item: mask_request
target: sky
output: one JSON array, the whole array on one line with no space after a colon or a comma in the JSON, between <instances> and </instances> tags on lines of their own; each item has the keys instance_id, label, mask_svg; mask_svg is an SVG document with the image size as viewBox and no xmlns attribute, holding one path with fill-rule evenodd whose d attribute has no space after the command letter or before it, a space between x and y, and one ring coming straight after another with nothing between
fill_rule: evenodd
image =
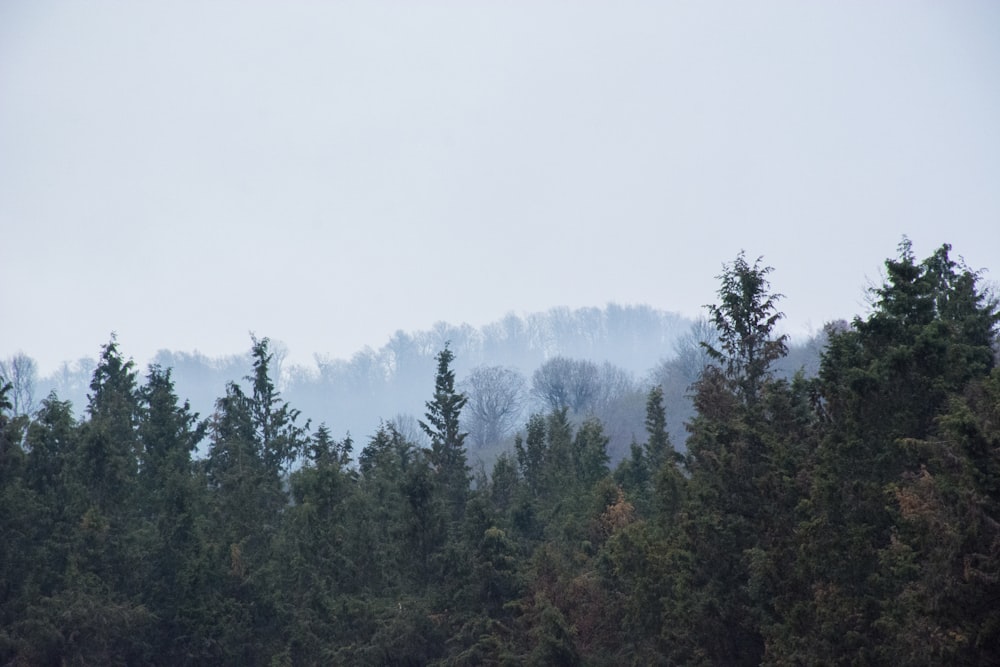
<instances>
[{"instance_id":1,"label":"sky","mask_svg":"<svg viewBox=\"0 0 1000 667\"><path fill-rule=\"evenodd\" d=\"M906 234L920 259L945 242L994 282L1000 271L1000 2L552 2L424 2L7 0L0 2L0 358L23 351L49 373L62 361L97 355L114 330L123 352L142 364L161 349L219 355L246 352L251 331L285 343L291 361L308 365L315 354L346 359L365 346L380 347L395 330L416 331L441 321L479 326L503 317L563 307L643 304L696 317L714 300L721 268L742 250L770 265L790 333L816 331L827 321L865 313L865 291Z\"/></svg>"}]
</instances>

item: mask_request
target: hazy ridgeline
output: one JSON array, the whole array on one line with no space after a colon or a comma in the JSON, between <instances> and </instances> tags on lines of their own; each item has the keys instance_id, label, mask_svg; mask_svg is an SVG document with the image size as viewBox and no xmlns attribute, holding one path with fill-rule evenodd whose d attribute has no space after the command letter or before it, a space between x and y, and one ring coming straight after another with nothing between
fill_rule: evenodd
<instances>
[{"instance_id":1,"label":"hazy ridgeline","mask_svg":"<svg viewBox=\"0 0 1000 667\"><path fill-rule=\"evenodd\" d=\"M503 416L506 427L499 430L476 422L475 414L465 414L465 426L471 432L470 459L490 464L499 452L510 448L514 434L522 429L530 414L555 409L559 403L541 396L537 372L548 364L549 380L576 385L583 398L571 407L570 417L577 422L590 415L600 418L610 439L608 450L613 463L625 456L632 441L643 439L646 395L652 386L663 385L670 436L682 449L687 435L684 424L693 414L689 391L708 359L699 343L714 340L714 328L705 320L693 321L678 314L647 307L610 304L604 308L557 308L521 317L513 314L480 328L440 323L430 330L407 333L399 330L378 349L367 347L348 360L316 355L314 367L285 363L286 351L280 342L273 343L274 373L283 397L315 425L324 422L333 433L363 439L375 433L381 423L392 421L396 427L419 442L423 435L416 425L432 388L436 355L448 341L455 356L454 366L459 385L474 401L487 391L507 390L510 410ZM203 418L211 415L228 382L245 383L252 365L250 352L214 358L198 353L161 350L149 363L171 370L177 391ZM53 391L78 411L85 406L96 359L86 358L66 363L54 374L36 379L33 390L35 403ZM777 365L778 374L789 377L800 368L813 375L817 369L822 335L791 347L790 354ZM518 387L483 386L472 381L486 371L502 370ZM119 343L127 355L128 340Z\"/></svg>"}]
</instances>

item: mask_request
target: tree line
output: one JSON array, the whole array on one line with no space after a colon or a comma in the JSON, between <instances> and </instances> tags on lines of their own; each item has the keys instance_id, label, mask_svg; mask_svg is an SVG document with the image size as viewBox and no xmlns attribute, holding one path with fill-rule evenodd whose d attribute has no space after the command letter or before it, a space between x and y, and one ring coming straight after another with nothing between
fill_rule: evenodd
<instances>
[{"instance_id":1,"label":"tree line","mask_svg":"<svg viewBox=\"0 0 1000 667\"><path fill-rule=\"evenodd\" d=\"M742 254L724 266L707 336L697 345L686 451L674 446L663 386L652 387L644 397L644 432L612 467L604 422L573 413L574 391L552 389L546 409L530 415L489 471L470 467L463 413L476 408L454 374L455 350L443 344L428 375L428 399L414 435L387 421L362 444L308 421L277 390L270 340L253 338L247 378L229 383L206 420L177 396L171 370L154 364L143 377L111 338L94 369L83 415L53 392L30 415L15 409L15 384L0 381L0 663L19 665L158 664L577 665L998 664L1000 656L1000 370L996 369L998 306L976 272L953 259L946 244L921 261L904 239L865 315L827 327L817 373L780 374L789 344L778 332L780 295L770 289L771 268Z\"/></svg>"},{"instance_id":2,"label":"tree line","mask_svg":"<svg viewBox=\"0 0 1000 667\"><path fill-rule=\"evenodd\" d=\"M481 327L440 322L427 330L410 332L396 331L380 347L366 347L344 360L316 353L313 365L292 364L287 358L288 351L280 341L271 340L272 373L284 396L305 413L359 434L373 434L380 420L393 418L399 413L418 417L436 364L435 356L447 341L456 355L455 370L459 379L465 379L476 367L491 366L516 370L529 380L536 368L557 356L611 364L621 372L640 376L662 357L671 355L673 342L687 332L692 322L678 314L640 305L609 304L602 308L558 308L519 316L512 313ZM243 377L252 361L248 353L212 357L196 352L160 350L150 361L171 370L179 394L189 400L195 410L210 415L221 388L230 380ZM85 405L97 358L83 357L72 362L64 362L52 373L36 379L39 400L52 389L78 406ZM23 365L33 363L26 355L18 355L1 364L22 365L7 376L12 380L29 377Z\"/></svg>"},{"instance_id":3,"label":"tree line","mask_svg":"<svg viewBox=\"0 0 1000 667\"><path fill-rule=\"evenodd\" d=\"M284 398L315 420L337 425L341 432L366 437L376 431L382 421L390 421L406 435L424 445L417 423L436 362L434 358L446 341L455 354L455 370L460 390L470 398L462 418L473 465L491 467L499 453L512 447L513 434L533 412L555 410L567 401L574 424L594 415L602 421L609 439L609 455L613 465L627 455L632 439L642 438L645 396L651 386L663 385L670 435L681 450L688 435L683 425L694 413L688 389L709 360L700 343L713 341L714 326L703 317L694 321L646 306L609 305L604 308L557 308L521 317L512 314L479 328L438 323L429 331L397 332L379 349L366 348L349 359L318 358L314 369L289 363L287 348L279 341L270 341L271 373ZM35 361L22 352L0 361L0 374L12 382L11 398L14 414L33 414L40 398L53 391L76 406L85 406L97 358L84 357L61 365L55 372L40 378ZM217 357L161 349L150 362L171 370L176 392L190 401L193 411L212 415L220 390L234 378L241 378L252 363L251 352ZM788 356L777 364L777 374L790 377L803 367L808 375L816 374L824 333L790 345Z\"/></svg>"}]
</instances>

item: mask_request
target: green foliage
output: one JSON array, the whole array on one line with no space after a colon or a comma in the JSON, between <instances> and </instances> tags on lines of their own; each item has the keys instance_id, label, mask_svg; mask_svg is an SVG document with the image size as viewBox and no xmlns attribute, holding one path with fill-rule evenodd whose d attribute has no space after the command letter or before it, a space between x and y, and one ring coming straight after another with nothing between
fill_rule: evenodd
<instances>
[{"instance_id":1,"label":"green foliage","mask_svg":"<svg viewBox=\"0 0 1000 667\"><path fill-rule=\"evenodd\" d=\"M719 277L721 284L718 293L721 303L707 306L712 320L718 331L719 349L710 343L701 343L713 360L723 363L723 370L735 393L743 402L749 404L755 401L762 384L768 375L772 363L787 353L787 335L773 336L774 330L783 314L776 310L776 304L782 295L771 292L767 275L774 269L760 266L761 257L751 266L741 251L732 264L724 266L723 272Z\"/></svg>"},{"instance_id":2,"label":"green foliage","mask_svg":"<svg viewBox=\"0 0 1000 667\"><path fill-rule=\"evenodd\" d=\"M664 517L672 516L679 507L684 485L684 481L678 466L683 459L673 448L667 428L666 414L663 403L663 387L658 385L650 390L647 397L646 414L647 442L641 447L633 442L630 458L622 461L615 473L616 478L627 492L642 516L651 517L657 513Z\"/></svg>"},{"instance_id":3,"label":"green foliage","mask_svg":"<svg viewBox=\"0 0 1000 667\"><path fill-rule=\"evenodd\" d=\"M546 444L546 424L544 416L540 414L535 414L530 417L526 427L526 437L522 439L520 433L515 440L515 449L521 474L525 481L532 496L540 496L545 488Z\"/></svg>"},{"instance_id":4,"label":"green foliage","mask_svg":"<svg viewBox=\"0 0 1000 667\"><path fill-rule=\"evenodd\" d=\"M938 421L936 434L927 440L907 440L902 445L921 461L920 469L906 472L897 483L889 485L899 517L888 545L880 553L880 576L898 579L893 595L883 600L878 626L889 639L881 652L915 665L948 664L996 664L1000 657L1000 625L995 604L1000 594L1000 504L1000 429L1000 371L994 370L988 377L970 384L961 396L951 397L948 408Z\"/></svg>"},{"instance_id":5,"label":"green foliage","mask_svg":"<svg viewBox=\"0 0 1000 667\"><path fill-rule=\"evenodd\" d=\"M313 434L275 388L269 341L252 339L252 371L243 384L229 383L207 423L178 398L170 371L153 365L142 384L112 337L95 368L87 408L77 421L69 404L50 394L31 417L17 412L7 382L0 388L0 665L294 665L947 664L992 665L1000 661L1000 370L995 368L999 311L973 271L950 259L948 245L919 262L905 240L863 318L828 328L819 378L771 373L786 348L765 268L740 256L720 275L719 305L709 307L719 338L703 337L710 364L690 353L693 414L668 416L660 386L646 395L646 436L609 476L609 425L560 405L530 417L512 447L471 482L460 419L466 398L455 389L451 350L440 351L434 389L422 427L431 440L428 449L408 440L392 422L375 430L352 462L353 440L335 440L325 423ZM675 453L666 428L684 420L689 433L687 457ZM208 438L208 457L196 459L199 442Z\"/></svg>"},{"instance_id":6,"label":"green foliage","mask_svg":"<svg viewBox=\"0 0 1000 667\"><path fill-rule=\"evenodd\" d=\"M461 410L467 403L467 397L455 389L455 374L451 367L454 356L447 344L437 356L438 365L435 380L434 398L426 403L425 421L418 422L431 441L430 458L447 496L453 519L457 520L463 511L469 484L469 471L464 444L467 434L462 431L460 423Z\"/></svg>"},{"instance_id":7,"label":"green foliage","mask_svg":"<svg viewBox=\"0 0 1000 667\"><path fill-rule=\"evenodd\" d=\"M137 429L140 418L140 401L133 361L122 358L114 336L102 350L102 354L90 385L91 391L87 410L91 419L84 424L81 437L81 447L74 460L75 475L88 494L88 501L104 511L123 512L132 507L137 489L139 460L141 453L141 443L138 438Z\"/></svg>"},{"instance_id":8,"label":"green foliage","mask_svg":"<svg viewBox=\"0 0 1000 667\"><path fill-rule=\"evenodd\" d=\"M929 439L948 401L991 370L997 318L996 304L977 288L977 274L949 260L949 246L943 246L923 262L916 262L908 241L902 241L898 258L886 261L887 282L872 290L873 309L866 319L856 318L850 329L830 330L828 349L822 363L819 392L826 425L816 459L801 540L803 579L811 582L812 593L804 590L791 611L817 630L810 650L817 660L829 661L849 650L873 660L890 645L900 624L877 622L906 589L907 569L898 569L908 546L899 546L900 513L891 500L900 481L918 475L927 458L903 442Z\"/></svg>"}]
</instances>

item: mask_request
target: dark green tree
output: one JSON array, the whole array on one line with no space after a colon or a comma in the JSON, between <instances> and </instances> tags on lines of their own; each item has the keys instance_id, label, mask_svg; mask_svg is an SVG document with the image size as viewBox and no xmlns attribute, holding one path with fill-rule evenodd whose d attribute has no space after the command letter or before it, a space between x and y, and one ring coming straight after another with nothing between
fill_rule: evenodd
<instances>
[{"instance_id":1,"label":"dark green tree","mask_svg":"<svg viewBox=\"0 0 1000 667\"><path fill-rule=\"evenodd\" d=\"M535 497L541 495L545 487L546 439L546 426L545 417L540 414L533 414L527 421L525 439L519 433L515 440L515 450L521 476L525 481L530 494Z\"/></svg>"},{"instance_id":2,"label":"dark green tree","mask_svg":"<svg viewBox=\"0 0 1000 667\"><path fill-rule=\"evenodd\" d=\"M920 474L927 450L905 446L906 442L932 439L936 424L952 396L960 395L968 385L990 373L994 359L995 328L998 321L997 305L979 286L979 274L950 259L950 246L944 245L923 261L916 261L909 240L902 240L897 258L886 260L886 282L872 290L872 311L866 318L856 318L849 329L831 330L821 369L821 402L828 424L817 458L809 505L811 518L800 527L803 566L812 568L806 577L821 594L802 599L792 612L814 629L808 643L791 648L818 662L835 663L849 655L876 662L893 643L894 624L877 624L890 600L899 600L910 576L904 569L885 572L886 554L899 555L894 546L901 518L889 500L901 478Z\"/></svg>"},{"instance_id":3,"label":"dark green tree","mask_svg":"<svg viewBox=\"0 0 1000 667\"><path fill-rule=\"evenodd\" d=\"M217 489L231 519L237 519L232 527L240 538L273 532L276 527L277 515L288 501L284 481L291 465L306 450L308 423L301 427L296 422L301 414L281 398L270 375L273 356L269 350L269 339L252 339L253 374L245 378L253 391L248 395L237 383L230 383L223 398L219 399L211 427L211 443L207 463L210 480Z\"/></svg>"},{"instance_id":4,"label":"dark green tree","mask_svg":"<svg viewBox=\"0 0 1000 667\"><path fill-rule=\"evenodd\" d=\"M29 513L38 530L27 552L38 565L26 573L25 603L14 633L23 641L17 660L24 664L106 664L147 663L151 661L151 611L140 601L148 572L145 566L147 522L141 511L138 478L143 447L137 431L142 412L133 363L123 358L112 335L93 374L86 419L80 426L74 425L69 406L50 396L29 428L26 443L31 450L24 478L41 507Z\"/></svg>"},{"instance_id":5,"label":"dark green tree","mask_svg":"<svg viewBox=\"0 0 1000 667\"><path fill-rule=\"evenodd\" d=\"M119 352L116 337L104 346L91 382L87 412L89 419L81 425L79 443L71 458L71 487L75 492L70 501L79 522L69 568L74 572L73 585L88 589L82 596L137 596L144 584L143 524L145 517L141 516L139 472L144 453L138 429L142 414L141 400L134 363ZM126 632L121 627L114 632Z\"/></svg>"},{"instance_id":6,"label":"dark green tree","mask_svg":"<svg viewBox=\"0 0 1000 667\"><path fill-rule=\"evenodd\" d=\"M721 304L708 306L719 333L719 347L703 344L715 363L706 368L694 387L694 403L697 413L689 426L689 476L680 520L668 528L667 544L684 568L668 574L678 595L665 607L663 637L677 661L738 665L759 665L764 653L759 610L748 590L751 573L749 558L761 545L760 534L764 527L764 507L771 500L762 494L758 482L769 475L772 457L766 436L770 429L771 417L763 407L772 388L771 364L786 352L785 337L773 335L781 315L775 308L780 295L771 292L767 275L773 270L757 261L750 265L741 252L733 263L724 267L718 294ZM660 491L673 495L665 486Z\"/></svg>"},{"instance_id":7,"label":"dark green tree","mask_svg":"<svg viewBox=\"0 0 1000 667\"><path fill-rule=\"evenodd\" d=\"M419 452L418 448L406 439L391 425L382 424L359 454L359 502L350 516L352 535L350 557L358 574L356 578L357 591L370 596L385 594L400 595L413 565L401 539L406 503L402 490L404 478Z\"/></svg>"},{"instance_id":8,"label":"dark green tree","mask_svg":"<svg viewBox=\"0 0 1000 667\"><path fill-rule=\"evenodd\" d=\"M274 356L270 349L269 338L258 339L252 336L253 375L246 379L251 382L252 394L249 406L257 443L268 475L272 477L280 477L286 475L290 467L302 454L307 441L308 421L302 427L296 423L301 415L300 411L293 408L281 398L271 376Z\"/></svg>"},{"instance_id":9,"label":"dark green tree","mask_svg":"<svg viewBox=\"0 0 1000 667\"><path fill-rule=\"evenodd\" d=\"M1000 598L1000 462L1000 372L995 368L989 377L970 383L961 396L952 397L933 434L928 440L906 440L901 444L922 462L918 470L909 471L890 487L899 516L889 543L880 555L880 576L902 579L891 598L884 600L877 624L888 640L881 654L914 665L962 664L967 665L988 665L1000 663L1000 610L995 602Z\"/></svg>"},{"instance_id":10,"label":"dark green tree","mask_svg":"<svg viewBox=\"0 0 1000 667\"><path fill-rule=\"evenodd\" d=\"M17 645L24 641L11 626L24 615L25 579L29 577L33 569L31 558L38 555L34 547L30 525L42 517L35 516L31 493L25 488L22 480L25 461L24 453L19 443L20 438L14 427L13 403L9 395L13 392L13 385L0 376L0 530L6 538L0 542L0 629L0 660L12 663L18 649Z\"/></svg>"},{"instance_id":11,"label":"dark green tree","mask_svg":"<svg viewBox=\"0 0 1000 667\"><path fill-rule=\"evenodd\" d=\"M195 658L210 659L213 654L204 650L205 638L201 630L211 621L201 614L199 599L212 572L203 566L205 533L208 528L203 478L197 474L192 456L207 432L207 424L200 421L187 402L181 403L176 394L170 370L154 365L148 371L146 383L141 389L142 415L138 430L144 456L140 471L141 507L151 529L144 537L145 582L141 597L149 608L155 610L160 619L156 636L155 653L162 664L176 663Z\"/></svg>"},{"instance_id":12,"label":"dark green tree","mask_svg":"<svg viewBox=\"0 0 1000 667\"><path fill-rule=\"evenodd\" d=\"M646 456L652 469L657 471L666 463L676 463L676 453L671 443L667 429L666 411L664 407L662 386L657 385L650 390L647 399L645 424L647 432L647 439L645 447Z\"/></svg>"},{"instance_id":13,"label":"dark green tree","mask_svg":"<svg viewBox=\"0 0 1000 667\"><path fill-rule=\"evenodd\" d=\"M776 310L776 304L782 295L770 292L770 285L767 277L773 267L761 267L759 257L751 267L741 250L732 264L724 266L723 273L717 278L722 282L718 294L721 303L707 306L718 333L718 347L708 342L700 343L712 359L721 364L723 373L736 395L747 405L755 402L773 363L787 353L787 335L774 336L774 328L784 314Z\"/></svg>"},{"instance_id":14,"label":"dark green tree","mask_svg":"<svg viewBox=\"0 0 1000 667\"><path fill-rule=\"evenodd\" d=\"M647 439L644 445L631 444L631 458L623 460L616 471L616 477L630 496L639 513L647 518L653 515L654 507L665 514L671 514L678 508L683 484L683 477L678 466L682 458L673 447L668 434L662 386L657 385L650 390L647 397L645 426L647 431ZM654 504L654 497L658 499Z\"/></svg>"},{"instance_id":15,"label":"dark green tree","mask_svg":"<svg viewBox=\"0 0 1000 667\"><path fill-rule=\"evenodd\" d=\"M213 580L211 616L229 619L205 632L214 633L213 641L222 647L220 661L252 663L262 661L264 656L278 655L285 647L280 643L283 626L279 595L271 558L289 500L287 489L287 473L292 464L306 448L306 427L296 424L299 413L281 399L270 376L272 358L268 339L252 339L253 374L245 379L252 389L249 395L236 383L228 384L225 396L219 399L210 426L210 446L206 463L212 519L209 547L217 575Z\"/></svg>"},{"instance_id":16,"label":"dark green tree","mask_svg":"<svg viewBox=\"0 0 1000 667\"><path fill-rule=\"evenodd\" d=\"M294 664L321 664L332 659L328 652L330 646L341 641L350 641L348 615L343 609L364 584L359 561L372 557L361 553L354 542L352 517L357 507L357 473L345 468L352 445L350 436L339 442L333 439L326 425L320 425L307 446L307 461L288 478L293 502L282 515L281 528L268 565L284 623L281 628L283 647L282 658Z\"/></svg>"},{"instance_id":17,"label":"dark green tree","mask_svg":"<svg viewBox=\"0 0 1000 667\"><path fill-rule=\"evenodd\" d=\"M597 418L588 418L579 427L573 440L573 469L575 473L577 484L583 489L589 490L607 475L609 459L607 452L608 439L604 432L602 423Z\"/></svg>"},{"instance_id":18,"label":"dark green tree","mask_svg":"<svg viewBox=\"0 0 1000 667\"><path fill-rule=\"evenodd\" d=\"M140 399L134 362L125 359L119 352L116 337L112 336L111 340L103 347L101 356L92 378L87 412L89 417L83 428L80 450L75 462L80 482L86 489L90 504L101 513L120 515L133 509L136 497L139 466L142 454L137 428L141 417Z\"/></svg>"},{"instance_id":19,"label":"dark green tree","mask_svg":"<svg viewBox=\"0 0 1000 667\"><path fill-rule=\"evenodd\" d=\"M458 520L463 512L469 488L470 475L464 443L467 434L461 430L460 420L462 408L466 405L467 397L456 390L454 372L451 367L454 356L447 343L444 348L436 357L438 364L435 380L434 398L426 403L425 421L418 422L430 440L430 463L434 468L454 520Z\"/></svg>"}]
</instances>

